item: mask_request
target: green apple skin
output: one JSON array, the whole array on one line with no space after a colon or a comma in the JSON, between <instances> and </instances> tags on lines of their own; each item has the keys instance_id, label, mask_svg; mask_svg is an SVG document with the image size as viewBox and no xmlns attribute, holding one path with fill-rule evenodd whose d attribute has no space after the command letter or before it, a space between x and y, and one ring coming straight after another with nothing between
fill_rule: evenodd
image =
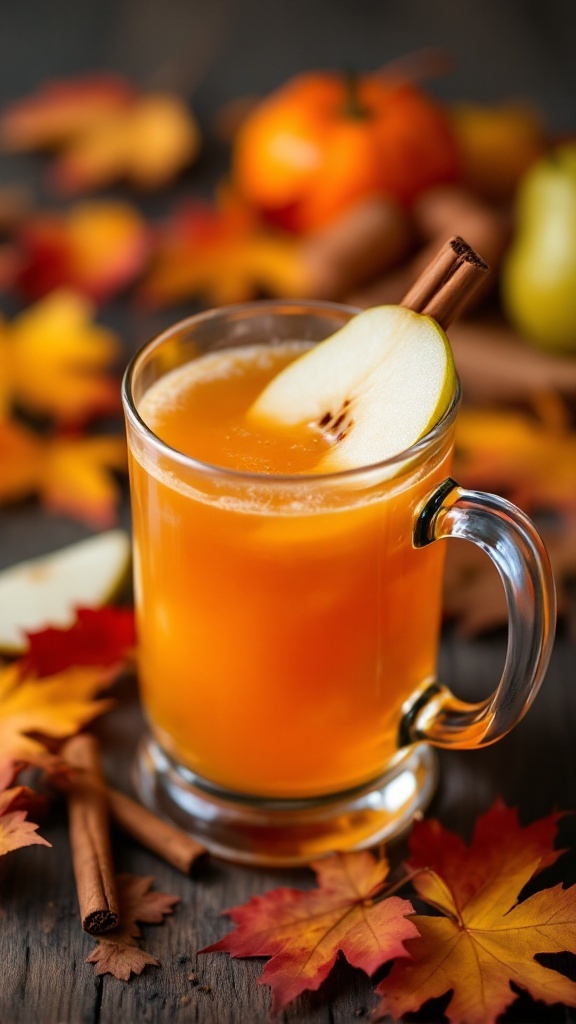
<instances>
[{"instance_id":1,"label":"green apple skin","mask_svg":"<svg viewBox=\"0 0 576 1024\"><path fill-rule=\"evenodd\" d=\"M517 211L517 233L504 265L502 279L502 296L505 310L511 321L527 339L539 347L560 353L576 353L576 143L569 143L554 150L531 168L524 177L519 189Z\"/></svg>"}]
</instances>

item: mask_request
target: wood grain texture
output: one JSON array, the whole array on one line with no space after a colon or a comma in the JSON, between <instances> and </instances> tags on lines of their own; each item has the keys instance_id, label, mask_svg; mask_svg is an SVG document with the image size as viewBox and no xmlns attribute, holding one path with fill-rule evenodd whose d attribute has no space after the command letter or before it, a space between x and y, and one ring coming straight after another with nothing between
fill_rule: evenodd
<instances>
[{"instance_id":1,"label":"wood grain texture","mask_svg":"<svg viewBox=\"0 0 576 1024\"><path fill-rule=\"evenodd\" d=\"M180 895L181 903L162 926L144 926L144 947L162 963L125 984L109 976L97 978L86 960L94 941L82 931L76 899L63 805L42 830L54 848L30 847L0 860L0 962L3 966L0 999L0 1024L115 1024L119 1022L229 1024L265 1024L269 1019L268 989L257 985L262 963L257 960L234 960L223 954L196 955L198 950L220 938L231 927L222 911L279 885L312 886L313 876L308 870L253 870L211 860L198 879L189 879L113 829L113 849L118 870L154 876L157 889ZM576 655L566 635L559 635L549 673L534 706L517 729L499 743L481 752L446 752L441 755L441 783L429 812L469 839L475 818L499 795L519 808L524 823L555 809L576 811L576 746L574 739L576 716ZM375 1002L368 979L342 962L320 993L303 996L279 1018L287 1024L341 1024L367 1019ZM441 665L443 678L459 695L471 699L491 689L499 674L505 651L505 637L500 635L477 641L463 641L448 632L443 641ZM133 681L127 680L119 687L119 708L98 724L108 782L129 792L131 758L142 725ZM504 1020L520 1022L575 1021L576 1016L561 1008L545 1008L524 996L508 1013ZM572 848L548 874L548 882L575 883L574 824L568 817L562 826L562 842ZM416 1019L441 1022L441 1010L433 1008ZM398 843L391 846L392 859L399 859L404 848Z\"/></svg>"}]
</instances>

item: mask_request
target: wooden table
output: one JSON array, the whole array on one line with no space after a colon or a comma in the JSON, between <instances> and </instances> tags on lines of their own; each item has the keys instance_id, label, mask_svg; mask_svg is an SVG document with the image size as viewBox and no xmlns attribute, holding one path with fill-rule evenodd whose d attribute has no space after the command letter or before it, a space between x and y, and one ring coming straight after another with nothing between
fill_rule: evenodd
<instances>
[{"instance_id":1,"label":"wooden table","mask_svg":"<svg viewBox=\"0 0 576 1024\"><path fill-rule=\"evenodd\" d=\"M223 954L196 955L197 951L223 935L231 925L220 912L279 885L309 886L313 878L307 870L254 870L211 860L196 881L185 877L115 831L114 852L118 869L156 877L156 888L181 896L181 904L163 926L144 926L145 948L161 961L161 969L150 968L127 984L108 976L97 978L91 965L84 963L95 942L81 930L70 858L65 813L62 808L42 830L54 848L31 847L0 859L0 1023L10 1024L114 1024L118 1022L230 1024L264 1024L269 1018L269 992L255 983L262 965L258 960L234 960ZM524 824L555 809L576 811L576 652L563 628L558 637L549 673L535 704L517 729L497 745L480 752L450 752L441 755L441 784L429 812L468 839L475 819L498 796L518 807ZM295 1024L338 1024L367 1019L376 1001L364 975L342 963L318 994L302 996L280 1019ZM461 695L470 699L492 688L504 656L505 636L467 643L448 633L442 645L442 677ZM99 723L108 780L129 792L132 754L142 726L133 683L121 684L119 707ZM576 1015L558 1007L548 1009L523 996L504 1019L528 1024L534 1021L576 1021ZM563 855L548 881L575 882L573 822L567 819L561 828L562 845L571 844L573 853ZM433 1008L416 1019L441 1022L441 1011ZM399 858L401 850L392 848L392 858Z\"/></svg>"}]
</instances>

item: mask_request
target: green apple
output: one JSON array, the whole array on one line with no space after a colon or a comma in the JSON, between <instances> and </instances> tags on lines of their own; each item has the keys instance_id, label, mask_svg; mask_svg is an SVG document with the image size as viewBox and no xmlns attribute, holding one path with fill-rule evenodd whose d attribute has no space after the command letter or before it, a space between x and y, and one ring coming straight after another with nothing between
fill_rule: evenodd
<instances>
[{"instance_id":1,"label":"green apple","mask_svg":"<svg viewBox=\"0 0 576 1024\"><path fill-rule=\"evenodd\" d=\"M23 653L26 648L26 632L32 632L47 626L66 628L74 623L76 607L100 607L114 598L126 577L130 563L130 539L123 530L110 530L44 556L19 563L0 572L0 651L14 655Z\"/></svg>"},{"instance_id":2,"label":"green apple","mask_svg":"<svg viewBox=\"0 0 576 1024\"><path fill-rule=\"evenodd\" d=\"M317 425L331 443L316 469L321 472L338 471L382 462L405 451L428 431L447 409L456 387L456 374L451 349L445 333L434 320L399 306L382 306L367 310L354 317L339 331L307 351L278 374L265 388L249 410L249 417L255 422L280 426Z\"/></svg>"},{"instance_id":3,"label":"green apple","mask_svg":"<svg viewBox=\"0 0 576 1024\"><path fill-rule=\"evenodd\" d=\"M539 161L527 172L519 188L517 208L517 231L503 268L502 279L502 296L505 309L511 321L528 340L540 347L565 353L576 352L576 142L558 148Z\"/></svg>"}]
</instances>

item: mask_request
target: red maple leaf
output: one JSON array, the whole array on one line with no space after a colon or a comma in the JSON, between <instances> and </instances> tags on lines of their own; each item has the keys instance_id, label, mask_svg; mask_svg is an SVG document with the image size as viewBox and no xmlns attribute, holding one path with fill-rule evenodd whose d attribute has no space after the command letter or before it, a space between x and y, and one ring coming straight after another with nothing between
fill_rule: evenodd
<instances>
[{"instance_id":1,"label":"red maple leaf","mask_svg":"<svg viewBox=\"0 0 576 1024\"><path fill-rule=\"evenodd\" d=\"M106 606L101 608L77 608L75 624L66 629L51 627L27 634L29 647L24 660L26 671L41 677L56 674L70 667L91 665L104 666L117 665L128 659L136 644L135 622L133 609L125 607Z\"/></svg>"},{"instance_id":2,"label":"red maple leaf","mask_svg":"<svg viewBox=\"0 0 576 1024\"><path fill-rule=\"evenodd\" d=\"M576 983L534 959L537 954L576 951L576 886L564 890L561 885L539 891L518 903L518 897L525 885L544 867L554 862L561 852L552 848L559 815L554 814L521 828L516 812L498 802L478 821L471 844L467 847L460 838L444 830L437 821L416 822L411 841L411 868L419 873L412 882L419 896L442 912L442 916L414 916L421 937L407 943L409 959L396 962L387 978L375 989L382 997L378 1014L404 1020L404 1015L417 1010L427 1001L453 991L444 1013L451 1024L492 1024L516 998L510 982L547 1004L560 1003L576 1006Z\"/></svg>"},{"instance_id":3,"label":"red maple leaf","mask_svg":"<svg viewBox=\"0 0 576 1024\"><path fill-rule=\"evenodd\" d=\"M270 985L273 993L273 1011L278 1012L305 990L316 990L327 977L341 952L351 965L371 974L387 960L407 955L403 941L417 935L416 929L406 917L414 910L410 902L395 896L380 900L389 868L385 859L376 860L369 852L340 853L311 865L317 875L320 888L307 892L282 887L226 912L237 925L236 930L200 952L226 951L235 957L268 956L272 958L266 965L258 982Z\"/></svg>"}]
</instances>

